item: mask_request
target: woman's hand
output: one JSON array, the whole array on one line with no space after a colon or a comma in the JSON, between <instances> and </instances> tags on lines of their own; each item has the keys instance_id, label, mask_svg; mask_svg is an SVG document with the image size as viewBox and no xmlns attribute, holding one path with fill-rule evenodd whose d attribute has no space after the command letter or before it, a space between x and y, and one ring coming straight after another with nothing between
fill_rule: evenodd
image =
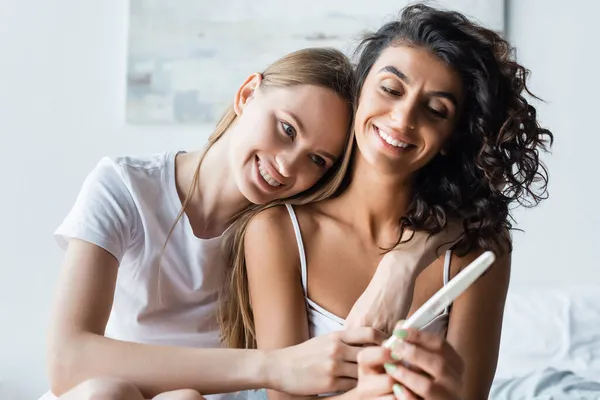
<instances>
[{"instance_id":1,"label":"woman's hand","mask_svg":"<svg viewBox=\"0 0 600 400\"><path fill-rule=\"evenodd\" d=\"M462 390L462 382L464 370L464 364L460 356L443 337L430 333L413 330L404 330L398 329L394 333L399 339L392 349L376 348L369 348L362 351L358 356L359 370L359 379L357 391L361 398L388 397L392 393L399 399L455 400L460 398Z\"/></svg>"},{"instance_id":2,"label":"woman's hand","mask_svg":"<svg viewBox=\"0 0 600 400\"><path fill-rule=\"evenodd\" d=\"M368 347L362 350L358 355L358 383L356 387L356 392L358 399L363 400L379 399L380 400L396 400L393 391L393 387L397 382L389 375L384 371L384 364L394 362L391 356L391 350L378 345L377 347Z\"/></svg>"},{"instance_id":3,"label":"woman's hand","mask_svg":"<svg viewBox=\"0 0 600 400\"><path fill-rule=\"evenodd\" d=\"M385 337L382 333L368 327L362 327L336 332L313 338L301 344L281 349L271 350L267 353L270 360L268 381L272 389L296 395L312 395L324 393L347 391L356 387L358 373L357 368L357 356L364 346L375 346L379 348Z\"/></svg>"}]
</instances>

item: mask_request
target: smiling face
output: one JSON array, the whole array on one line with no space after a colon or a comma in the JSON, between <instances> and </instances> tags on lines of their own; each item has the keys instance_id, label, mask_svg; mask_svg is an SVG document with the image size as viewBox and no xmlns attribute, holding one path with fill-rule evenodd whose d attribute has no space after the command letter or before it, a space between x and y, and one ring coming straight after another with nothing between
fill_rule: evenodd
<instances>
[{"instance_id":1,"label":"smiling face","mask_svg":"<svg viewBox=\"0 0 600 400\"><path fill-rule=\"evenodd\" d=\"M355 131L358 147L363 158L384 173L397 173L408 177L425 165L439 153L455 128L458 120L463 94L462 82L456 72L426 49L404 45L389 46L383 51L368 73L362 88L355 120Z\"/></svg>"},{"instance_id":2,"label":"smiling face","mask_svg":"<svg viewBox=\"0 0 600 400\"><path fill-rule=\"evenodd\" d=\"M235 124L230 128L231 140L229 163L239 189L248 200L256 204L263 204L277 199L291 197L310 188L331 168L341 155L348 139L348 130L351 116L347 102L338 96L333 90L313 85L297 85L286 87L270 87L260 86L261 79L259 73L249 77L236 96L235 109L238 116Z\"/></svg>"}]
</instances>

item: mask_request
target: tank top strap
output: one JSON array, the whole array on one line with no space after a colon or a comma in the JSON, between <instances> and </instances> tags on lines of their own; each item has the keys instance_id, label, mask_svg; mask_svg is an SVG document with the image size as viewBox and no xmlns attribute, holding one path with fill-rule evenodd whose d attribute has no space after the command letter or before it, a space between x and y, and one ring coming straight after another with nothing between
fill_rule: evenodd
<instances>
[{"instance_id":1,"label":"tank top strap","mask_svg":"<svg viewBox=\"0 0 600 400\"><path fill-rule=\"evenodd\" d=\"M306 257L303 243L302 236L299 224L298 219L292 205L288 204L285 204L291 219L294 230L299 253L301 268L301 276L304 295L307 296L307 268Z\"/></svg>"},{"instance_id":2,"label":"tank top strap","mask_svg":"<svg viewBox=\"0 0 600 400\"><path fill-rule=\"evenodd\" d=\"M452 249L451 251L450 249L446 251L445 256L444 267L443 276L443 280L444 286L449 282L450 278L450 270L452 255ZM444 310L444 314L448 314L449 313L449 309L451 305L448 305Z\"/></svg>"}]
</instances>

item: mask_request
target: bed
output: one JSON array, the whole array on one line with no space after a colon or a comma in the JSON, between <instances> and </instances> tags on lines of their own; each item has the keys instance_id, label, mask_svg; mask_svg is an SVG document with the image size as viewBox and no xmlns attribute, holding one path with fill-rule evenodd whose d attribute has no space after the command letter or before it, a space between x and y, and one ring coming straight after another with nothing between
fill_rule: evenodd
<instances>
[{"instance_id":1,"label":"bed","mask_svg":"<svg viewBox=\"0 0 600 400\"><path fill-rule=\"evenodd\" d=\"M536 400L565 399L600 399L600 285L562 288L518 287L510 289L506 304L498 367L490 398L495 400L506 399L532 399Z\"/></svg>"}]
</instances>

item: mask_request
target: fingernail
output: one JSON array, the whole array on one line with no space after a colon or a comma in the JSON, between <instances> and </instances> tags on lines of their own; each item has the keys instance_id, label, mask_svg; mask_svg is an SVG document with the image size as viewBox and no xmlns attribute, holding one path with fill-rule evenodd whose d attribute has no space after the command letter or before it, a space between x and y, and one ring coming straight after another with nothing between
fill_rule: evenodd
<instances>
[{"instance_id":1,"label":"fingernail","mask_svg":"<svg viewBox=\"0 0 600 400\"><path fill-rule=\"evenodd\" d=\"M386 363L385 365L384 363L384 368L386 372L391 374L392 373L397 369L397 366L394 364L390 363Z\"/></svg>"},{"instance_id":2,"label":"fingernail","mask_svg":"<svg viewBox=\"0 0 600 400\"><path fill-rule=\"evenodd\" d=\"M392 388L394 393L398 398L403 399L405 398L403 389L401 385L397 383L392 386Z\"/></svg>"},{"instance_id":3,"label":"fingernail","mask_svg":"<svg viewBox=\"0 0 600 400\"><path fill-rule=\"evenodd\" d=\"M403 324L404 326L405 320L399 320L396 324L394 328L394 330L398 329L402 329Z\"/></svg>"},{"instance_id":4,"label":"fingernail","mask_svg":"<svg viewBox=\"0 0 600 400\"><path fill-rule=\"evenodd\" d=\"M399 339L403 340L404 339L408 336L408 334L407 330L401 329L399 329L394 331L394 336L395 336Z\"/></svg>"},{"instance_id":5,"label":"fingernail","mask_svg":"<svg viewBox=\"0 0 600 400\"><path fill-rule=\"evenodd\" d=\"M392 351L391 354L391 358L397 361L401 360L401 358L396 352Z\"/></svg>"}]
</instances>

